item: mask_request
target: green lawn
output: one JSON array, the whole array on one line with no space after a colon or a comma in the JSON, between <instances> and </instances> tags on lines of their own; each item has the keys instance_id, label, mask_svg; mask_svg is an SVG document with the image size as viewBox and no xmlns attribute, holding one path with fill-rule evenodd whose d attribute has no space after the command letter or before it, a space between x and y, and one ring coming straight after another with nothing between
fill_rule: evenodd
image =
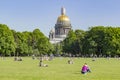
<instances>
[{"instance_id":1,"label":"green lawn","mask_svg":"<svg viewBox=\"0 0 120 80\"><path fill-rule=\"evenodd\" d=\"M44 63L48 64L48 67L40 67L38 66L39 62L39 60L32 60L32 58L30 57L25 57L24 56L23 61L14 61L14 60L13 56L12 58L5 58L5 60L4 60L0 58L0 80L120 80L120 60L111 58L113 59L108 60L104 58L97 59L96 61L92 61L92 59L90 58L74 58L74 64L67 64L67 62L69 58L56 58L52 61L44 61ZM92 72L85 75L81 74L80 72L81 68L85 62L90 66Z\"/></svg>"}]
</instances>

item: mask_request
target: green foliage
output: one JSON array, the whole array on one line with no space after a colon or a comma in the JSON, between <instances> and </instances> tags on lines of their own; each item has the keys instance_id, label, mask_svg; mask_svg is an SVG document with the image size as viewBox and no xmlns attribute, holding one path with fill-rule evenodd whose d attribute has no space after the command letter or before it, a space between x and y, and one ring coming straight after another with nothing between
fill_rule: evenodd
<instances>
[{"instance_id":1,"label":"green foliage","mask_svg":"<svg viewBox=\"0 0 120 80\"><path fill-rule=\"evenodd\" d=\"M120 28L118 27L108 27L100 26L97 26L89 28L89 30L87 31L77 30L74 32L73 30L69 32L68 36L63 42L63 52L70 53L75 55L78 54L86 56L87 54L87 56L94 55L99 55L97 56L101 55L104 56L104 55L108 56L110 55L114 56L116 55L120 55Z\"/></svg>"},{"instance_id":2,"label":"green foliage","mask_svg":"<svg viewBox=\"0 0 120 80\"><path fill-rule=\"evenodd\" d=\"M75 39L75 44L74 48L76 52L74 53L79 54L83 53L82 52L83 45L81 44L83 43L82 40L83 40L85 35L85 31L81 30L75 30L76 40Z\"/></svg>"},{"instance_id":3,"label":"green foliage","mask_svg":"<svg viewBox=\"0 0 120 80\"><path fill-rule=\"evenodd\" d=\"M40 31L39 29L35 29L33 32L33 41L34 49L38 49L40 55L43 54L49 54L50 52L51 50L52 52L52 48L53 48L51 44L52 43L50 43L48 38L44 36L45 35L41 32Z\"/></svg>"},{"instance_id":4,"label":"green foliage","mask_svg":"<svg viewBox=\"0 0 120 80\"><path fill-rule=\"evenodd\" d=\"M16 47L14 42L14 38L12 33L10 29L9 29L7 25L1 24L0 25L0 53L3 55L12 55L10 54L15 53L15 49Z\"/></svg>"},{"instance_id":5,"label":"green foliage","mask_svg":"<svg viewBox=\"0 0 120 80\"><path fill-rule=\"evenodd\" d=\"M73 30L72 30L70 31L69 32L67 37L64 41L63 44L63 52L70 53L74 53L74 48L73 50L74 46L74 41L76 40L76 36Z\"/></svg>"},{"instance_id":6,"label":"green foliage","mask_svg":"<svg viewBox=\"0 0 120 80\"><path fill-rule=\"evenodd\" d=\"M83 53L87 54L91 53L89 54L105 55L108 55L106 56L111 55L116 55L120 54L119 50L120 52L120 28L107 27L101 26L97 26L95 27L91 27L91 28L88 32L87 30L87 35L86 33L85 37L82 42L83 42L83 48L84 46L83 51Z\"/></svg>"},{"instance_id":7,"label":"green foliage","mask_svg":"<svg viewBox=\"0 0 120 80\"><path fill-rule=\"evenodd\" d=\"M0 24L0 38L1 36L0 41L0 54L5 55L9 55L20 56L24 55L23 56L35 54L37 55L40 54L47 54L53 51L53 46L49 41L49 39L45 36L44 35L39 29L36 29L32 32L26 32L28 31L22 32L17 32L14 30L10 30L6 25Z\"/></svg>"},{"instance_id":8,"label":"green foliage","mask_svg":"<svg viewBox=\"0 0 120 80\"><path fill-rule=\"evenodd\" d=\"M62 45L64 44L60 43L56 43L58 44L54 44L54 48L53 53L58 55L61 54L62 54Z\"/></svg>"},{"instance_id":9,"label":"green foliage","mask_svg":"<svg viewBox=\"0 0 120 80\"><path fill-rule=\"evenodd\" d=\"M109 26L109 27L102 26L98 26L90 27L88 31L78 30L72 31L74 30L69 31L69 32L66 39L64 39L64 41L59 43L59 44L52 45L49 41L49 39L38 29L33 30L33 32L26 32L28 31L22 32L17 32L14 30L10 30L8 26L3 24L0 24L0 55L8 56L9 55L19 56L23 55L23 56L35 54L37 55L46 54L53 54L51 53L57 54L66 53L76 55L78 54L82 56L98 55L98 56L100 55L105 56L103 55L110 56L110 55L113 56L119 55L120 57L120 27L113 27Z\"/></svg>"}]
</instances>

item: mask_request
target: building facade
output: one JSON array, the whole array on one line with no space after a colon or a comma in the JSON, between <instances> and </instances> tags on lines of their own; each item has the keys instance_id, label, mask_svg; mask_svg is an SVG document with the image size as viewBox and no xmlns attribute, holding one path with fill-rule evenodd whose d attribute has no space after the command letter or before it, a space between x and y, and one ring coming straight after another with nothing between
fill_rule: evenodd
<instances>
[{"instance_id":1,"label":"building facade","mask_svg":"<svg viewBox=\"0 0 120 80\"><path fill-rule=\"evenodd\" d=\"M66 11L64 7L62 7L61 10L61 14L57 19L57 21L54 28L49 32L49 38L51 43L53 44L58 43L62 41L66 38L68 33L71 29L72 28L71 23L69 18L66 14Z\"/></svg>"}]
</instances>

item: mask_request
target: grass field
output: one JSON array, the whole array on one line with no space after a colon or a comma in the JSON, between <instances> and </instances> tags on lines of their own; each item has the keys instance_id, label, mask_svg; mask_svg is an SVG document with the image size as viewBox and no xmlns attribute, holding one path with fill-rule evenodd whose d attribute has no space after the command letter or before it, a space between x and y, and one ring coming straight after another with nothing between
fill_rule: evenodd
<instances>
[{"instance_id":1,"label":"grass field","mask_svg":"<svg viewBox=\"0 0 120 80\"><path fill-rule=\"evenodd\" d=\"M120 60L112 58L109 60L108 60L104 58L100 58L93 62L91 58L74 58L74 64L67 64L67 62L69 58L56 58L52 61L44 61L45 64L48 64L48 67L40 67L38 66L39 62L39 60L32 60L32 58L30 57L23 57L23 61L14 61L14 59L13 57L9 58L8 57L4 60L0 58L0 80L120 80ZM85 62L90 66L92 72L85 75L81 74L80 72L81 68Z\"/></svg>"}]
</instances>

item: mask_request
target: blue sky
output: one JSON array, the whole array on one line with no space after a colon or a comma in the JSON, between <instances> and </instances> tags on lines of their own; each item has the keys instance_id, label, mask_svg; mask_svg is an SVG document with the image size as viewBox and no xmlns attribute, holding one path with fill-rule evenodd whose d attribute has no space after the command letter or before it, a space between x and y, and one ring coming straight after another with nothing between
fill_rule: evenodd
<instances>
[{"instance_id":1,"label":"blue sky","mask_svg":"<svg viewBox=\"0 0 120 80\"><path fill-rule=\"evenodd\" d=\"M120 0L0 0L0 23L2 24L6 24L11 28L9 29L13 29L17 31L32 31L37 28L39 28L47 37L48 35L50 30L54 27L58 17L60 15L61 8L63 5L66 9L66 15L69 16L69 17L71 21L72 27L74 30L77 29L88 30L89 27L94 26L102 25L105 26L112 26L117 27L115 26L120 26Z\"/></svg>"}]
</instances>

